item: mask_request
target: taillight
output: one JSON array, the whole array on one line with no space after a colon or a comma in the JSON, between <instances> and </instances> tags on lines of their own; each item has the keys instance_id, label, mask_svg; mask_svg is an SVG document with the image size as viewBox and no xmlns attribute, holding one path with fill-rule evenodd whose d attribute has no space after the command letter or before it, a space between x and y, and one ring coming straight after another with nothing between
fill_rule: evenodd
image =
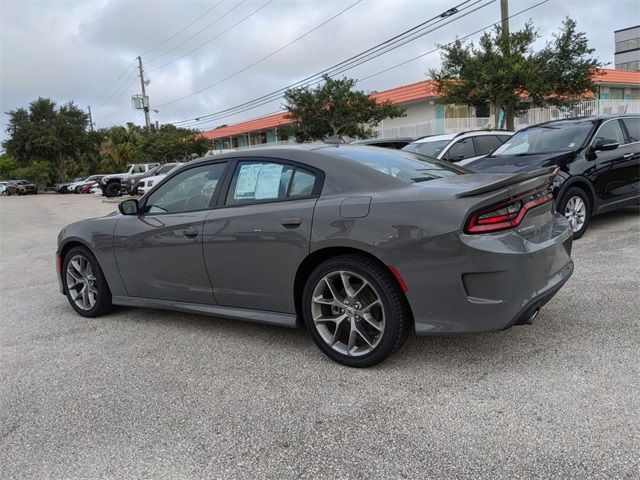
<instances>
[{"instance_id":1,"label":"taillight","mask_svg":"<svg viewBox=\"0 0 640 480\"><path fill-rule=\"evenodd\" d=\"M465 226L465 233L471 234L495 232L517 227L523 220L528 211L542 204L552 201L553 197L552 193L547 189L530 192L525 194L481 209L471 214Z\"/></svg>"}]
</instances>

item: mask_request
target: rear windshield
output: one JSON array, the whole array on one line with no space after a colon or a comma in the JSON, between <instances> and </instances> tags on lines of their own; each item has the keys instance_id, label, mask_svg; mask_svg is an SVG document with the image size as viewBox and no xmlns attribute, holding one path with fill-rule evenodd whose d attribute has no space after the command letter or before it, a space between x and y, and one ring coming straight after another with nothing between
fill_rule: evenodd
<instances>
[{"instance_id":1,"label":"rear windshield","mask_svg":"<svg viewBox=\"0 0 640 480\"><path fill-rule=\"evenodd\" d=\"M436 140L438 141L418 142L411 143L402 148L402 150L419 154L434 158L438 157L438 156L451 141L452 140Z\"/></svg>"},{"instance_id":2,"label":"rear windshield","mask_svg":"<svg viewBox=\"0 0 640 480\"><path fill-rule=\"evenodd\" d=\"M415 183L427 181L449 176L468 173L459 167L405 151L367 148L358 149L354 148L338 148L336 154L348 159L359 163L384 174L403 180L409 183Z\"/></svg>"}]
</instances>

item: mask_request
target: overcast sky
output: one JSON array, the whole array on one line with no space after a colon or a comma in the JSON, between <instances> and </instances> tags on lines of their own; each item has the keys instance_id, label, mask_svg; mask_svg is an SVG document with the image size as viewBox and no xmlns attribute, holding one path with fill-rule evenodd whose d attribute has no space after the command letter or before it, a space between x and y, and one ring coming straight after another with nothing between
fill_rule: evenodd
<instances>
[{"instance_id":1,"label":"overcast sky","mask_svg":"<svg viewBox=\"0 0 640 480\"><path fill-rule=\"evenodd\" d=\"M133 58L141 54L150 83L147 91L153 108L152 119L165 123L196 117L238 105L302 79L396 35L454 6L457 1L395 0L362 0L346 12L294 44L238 75L200 93L167 105L163 104L205 88L242 69L280 48L346 8L357 0L297 0L131 1L127 0L25 1L0 0L0 123L4 132L8 120L4 112L23 106L40 96L52 98L57 102L73 101L82 108L91 105L97 127L103 127L133 121L142 125L143 115L131 108L131 96L141 90ZM549 0L548 2L512 19L510 28L515 29L531 18L542 35L539 44L549 41L567 14L577 20L579 29L585 31L599 59L613 63L613 31L640 23L640 3L636 0ZM500 20L499 0L489 5L396 50L348 71L347 76L363 78L432 49L438 43L445 43ZM357 86L367 91L382 90L424 79L428 69L439 64L438 52L363 81ZM264 106L207 124L201 128L233 123L279 110L282 102L277 100ZM510 0L510 11L512 15L541 0Z\"/></svg>"}]
</instances>

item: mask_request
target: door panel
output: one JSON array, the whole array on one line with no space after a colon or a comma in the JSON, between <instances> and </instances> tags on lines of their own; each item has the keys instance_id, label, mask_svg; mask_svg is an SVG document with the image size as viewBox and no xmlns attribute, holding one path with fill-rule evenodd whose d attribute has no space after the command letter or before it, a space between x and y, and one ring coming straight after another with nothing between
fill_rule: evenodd
<instances>
[{"instance_id":1,"label":"door panel","mask_svg":"<svg viewBox=\"0 0 640 480\"><path fill-rule=\"evenodd\" d=\"M618 141L620 146L614 150L594 152L596 167L595 189L601 203L601 207L631 198L638 195L638 168L640 164L640 143L626 143L625 135L619 120L611 120L602 124L594 138L593 144L600 139L610 139Z\"/></svg>"},{"instance_id":2,"label":"door panel","mask_svg":"<svg viewBox=\"0 0 640 480\"><path fill-rule=\"evenodd\" d=\"M208 304L215 304L212 288L206 269L202 250L203 224L220 190L227 167L227 162L214 162L203 164L197 164L181 169L153 191L141 206L141 213L137 215L124 215L118 222L115 229L114 248L119 270L129 296Z\"/></svg>"},{"instance_id":3,"label":"door panel","mask_svg":"<svg viewBox=\"0 0 640 480\"><path fill-rule=\"evenodd\" d=\"M198 211L173 214L126 216L119 220L115 230L114 247L116 258L122 279L130 296L198 303L215 304L211 285L204 265L202 253L202 237L203 221L209 211Z\"/></svg>"},{"instance_id":4,"label":"door panel","mask_svg":"<svg viewBox=\"0 0 640 480\"><path fill-rule=\"evenodd\" d=\"M211 211L204 222L204 258L216 299L220 305L288 313L294 313L293 290L295 275L299 265L309 252L313 211L317 198L222 208Z\"/></svg>"}]
</instances>

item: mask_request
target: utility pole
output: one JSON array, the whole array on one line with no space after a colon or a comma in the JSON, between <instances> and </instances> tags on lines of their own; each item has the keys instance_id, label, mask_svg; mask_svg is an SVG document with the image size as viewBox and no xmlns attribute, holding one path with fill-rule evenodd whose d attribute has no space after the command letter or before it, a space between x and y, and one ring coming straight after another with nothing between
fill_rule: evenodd
<instances>
[{"instance_id":1,"label":"utility pole","mask_svg":"<svg viewBox=\"0 0 640 480\"><path fill-rule=\"evenodd\" d=\"M510 33L509 24L509 11L508 0L500 0L501 16L501 26L503 41L503 57L506 62L510 54L509 50L509 42L508 42ZM515 126L514 118L512 109L505 112L506 129L512 131L514 130Z\"/></svg>"},{"instance_id":2,"label":"utility pole","mask_svg":"<svg viewBox=\"0 0 640 480\"><path fill-rule=\"evenodd\" d=\"M91 108L92 107L88 106L89 123L90 131L94 132L94 125L92 119L92 115Z\"/></svg>"},{"instance_id":3,"label":"utility pole","mask_svg":"<svg viewBox=\"0 0 640 480\"><path fill-rule=\"evenodd\" d=\"M146 93L146 86L144 76L144 74L141 57L139 56L137 57L139 69L139 74L141 83L142 97L142 102L145 118L146 129L149 130L150 128L149 102Z\"/></svg>"}]
</instances>

